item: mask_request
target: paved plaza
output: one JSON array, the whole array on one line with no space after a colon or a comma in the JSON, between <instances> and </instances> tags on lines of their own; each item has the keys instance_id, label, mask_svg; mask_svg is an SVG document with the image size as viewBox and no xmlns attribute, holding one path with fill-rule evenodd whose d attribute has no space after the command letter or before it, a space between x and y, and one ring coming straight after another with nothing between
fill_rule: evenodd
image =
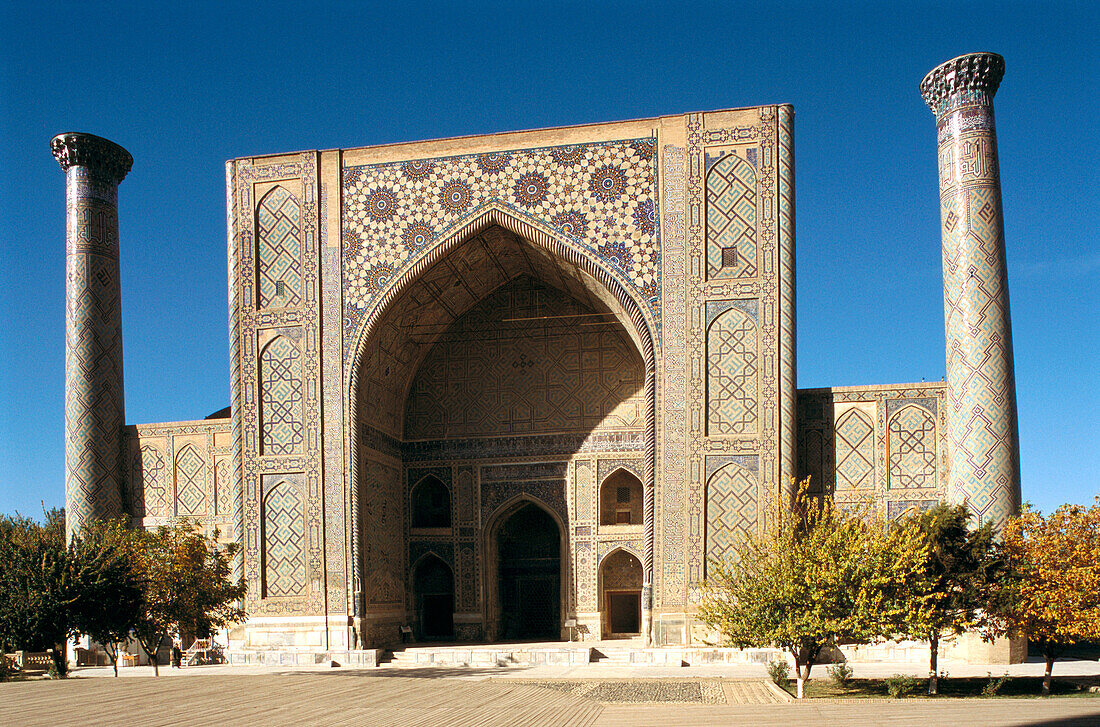
<instances>
[{"instance_id":1,"label":"paved plaza","mask_svg":"<svg viewBox=\"0 0 1100 727\"><path fill-rule=\"evenodd\" d=\"M930 724L960 725L1051 726L1100 725L1100 698L902 700L817 700L800 703L785 700L767 683L760 665L683 668L635 668L594 665L581 667L441 668L437 667L356 669L334 668L193 667L180 670L165 668L160 678L153 678L149 667L122 669L122 679L109 678L111 669L80 669L66 681L37 681L0 684L0 725L217 725L392 725L434 727L443 725L576 726L611 727L744 725L876 725L926 727ZM856 674L868 676L920 670L914 665L857 665ZM1061 675L1096 675L1100 664L1082 661L1058 664ZM957 672L977 670L1030 674L1042 665L1027 664L1010 667L974 667ZM675 699L669 702L633 702L629 699Z\"/></svg>"}]
</instances>

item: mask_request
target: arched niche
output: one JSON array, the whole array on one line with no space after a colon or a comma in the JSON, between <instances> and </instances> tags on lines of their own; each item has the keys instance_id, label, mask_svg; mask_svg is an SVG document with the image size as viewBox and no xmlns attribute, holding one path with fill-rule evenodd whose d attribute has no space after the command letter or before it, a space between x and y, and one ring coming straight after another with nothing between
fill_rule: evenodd
<instances>
[{"instance_id":1,"label":"arched niche","mask_svg":"<svg viewBox=\"0 0 1100 727\"><path fill-rule=\"evenodd\" d=\"M434 476L428 475L416 483L410 493L410 510L411 528L451 528L451 496L448 487Z\"/></svg>"},{"instance_id":2,"label":"arched niche","mask_svg":"<svg viewBox=\"0 0 1100 727\"><path fill-rule=\"evenodd\" d=\"M421 640L448 640L454 638L454 577L451 568L440 558L433 553L427 553L414 564L412 579L417 635Z\"/></svg>"},{"instance_id":3,"label":"arched niche","mask_svg":"<svg viewBox=\"0 0 1100 727\"><path fill-rule=\"evenodd\" d=\"M302 299L302 251L300 221L301 215L299 202L292 193L285 188L277 185L271 189L262 197L257 206L257 253L256 257L257 275L257 307L261 309L299 306Z\"/></svg>"},{"instance_id":4,"label":"arched niche","mask_svg":"<svg viewBox=\"0 0 1100 727\"><path fill-rule=\"evenodd\" d=\"M643 522L643 488L641 480L632 472L625 468L620 467L605 478L600 487L599 496L600 526L624 525L629 526L641 526Z\"/></svg>"},{"instance_id":5,"label":"arched niche","mask_svg":"<svg viewBox=\"0 0 1100 727\"><path fill-rule=\"evenodd\" d=\"M643 584L643 572L641 562L637 556L624 548L619 548L612 551L601 560L598 573L599 601L601 613L601 630L604 638L631 637L639 635L641 631L641 596Z\"/></svg>"},{"instance_id":6,"label":"arched niche","mask_svg":"<svg viewBox=\"0 0 1100 727\"><path fill-rule=\"evenodd\" d=\"M301 493L290 481L280 481L265 492L262 501L263 526L262 539L262 571L263 575L262 592L264 598L302 595L306 587L306 539L305 516Z\"/></svg>"}]
</instances>

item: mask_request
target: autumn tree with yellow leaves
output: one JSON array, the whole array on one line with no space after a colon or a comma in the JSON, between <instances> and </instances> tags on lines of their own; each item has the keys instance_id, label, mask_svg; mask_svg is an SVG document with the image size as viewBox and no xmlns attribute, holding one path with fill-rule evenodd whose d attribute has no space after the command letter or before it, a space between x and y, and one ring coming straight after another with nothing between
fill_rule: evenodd
<instances>
[{"instance_id":1,"label":"autumn tree with yellow leaves","mask_svg":"<svg viewBox=\"0 0 1100 727\"><path fill-rule=\"evenodd\" d=\"M928 590L917 582L926 579L927 544L913 520L891 523L872 515L868 508L842 512L829 498L819 499L807 493L809 479L802 482L793 498L781 497L767 507L766 526L762 532L749 534L736 543L731 556L710 562L699 617L719 631L728 643L738 647L778 647L791 655L795 662L799 698L822 651L831 644L862 643L893 634L895 627L923 604L911 594Z\"/></svg>"},{"instance_id":2,"label":"autumn tree with yellow leaves","mask_svg":"<svg viewBox=\"0 0 1100 727\"><path fill-rule=\"evenodd\" d=\"M1096 503L1090 508L1066 503L1047 518L1027 504L1018 517L1012 518L1001 533L1001 548L1006 570L994 609L999 632L1009 634L1022 634L1041 649L1046 661L1042 693L1049 695L1053 663L1067 647L1083 641L1100 640L1100 496L1096 496Z\"/></svg>"},{"instance_id":3,"label":"autumn tree with yellow leaves","mask_svg":"<svg viewBox=\"0 0 1100 727\"><path fill-rule=\"evenodd\" d=\"M140 614L133 626L133 632L154 667L154 673L159 675L158 650L170 634L207 637L216 629L242 622L248 617L240 605L246 591L244 581L233 582L230 563L238 547L237 542L222 547L198 530L196 524L182 519L171 527L161 526L155 531L136 531L140 540L138 551L139 566L143 575L144 589Z\"/></svg>"}]
</instances>

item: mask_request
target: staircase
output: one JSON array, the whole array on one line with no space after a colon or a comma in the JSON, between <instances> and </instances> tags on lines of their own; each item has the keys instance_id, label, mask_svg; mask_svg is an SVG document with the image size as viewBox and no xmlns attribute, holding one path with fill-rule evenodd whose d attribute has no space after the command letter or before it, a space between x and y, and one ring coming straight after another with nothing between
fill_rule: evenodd
<instances>
[{"instance_id":1,"label":"staircase","mask_svg":"<svg viewBox=\"0 0 1100 727\"><path fill-rule=\"evenodd\" d=\"M631 663L631 655L632 649L626 648L613 648L605 646L591 649L591 663L612 666L629 666Z\"/></svg>"},{"instance_id":2,"label":"staircase","mask_svg":"<svg viewBox=\"0 0 1100 727\"><path fill-rule=\"evenodd\" d=\"M472 667L477 668L542 665L577 665L589 663L591 649L586 646L570 645L563 643L540 643L536 644L518 644L439 646L411 645L405 648L386 652L379 665L394 668L427 667L446 667L451 668Z\"/></svg>"}]
</instances>

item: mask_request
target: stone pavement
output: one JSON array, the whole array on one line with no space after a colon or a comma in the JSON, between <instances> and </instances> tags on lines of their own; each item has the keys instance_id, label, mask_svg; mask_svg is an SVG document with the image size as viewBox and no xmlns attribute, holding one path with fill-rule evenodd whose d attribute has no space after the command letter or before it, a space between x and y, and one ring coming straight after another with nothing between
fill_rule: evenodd
<instances>
[{"instance_id":1,"label":"stone pavement","mask_svg":"<svg viewBox=\"0 0 1100 727\"><path fill-rule=\"evenodd\" d=\"M89 678L95 670L79 670L71 680L0 683L0 725L63 727L67 725L177 725L221 727L232 725L355 725L462 726L667 727L674 725L827 725L831 727L884 724L893 727L943 725L990 725L1050 727L1100 726L1100 698L963 700L825 700L801 703L735 704L730 692L748 695L763 684L757 677L744 684L721 680L725 696L719 703L625 703L592 699L608 689L545 688L530 683L530 669L345 669L253 670L201 667L164 671L165 677ZM682 669L674 680L641 679L649 682L667 681L663 693L689 693ZM633 670L631 676L653 677L652 670ZM698 693L713 695L713 690L699 689ZM132 673L149 669L126 669Z\"/></svg>"}]
</instances>

